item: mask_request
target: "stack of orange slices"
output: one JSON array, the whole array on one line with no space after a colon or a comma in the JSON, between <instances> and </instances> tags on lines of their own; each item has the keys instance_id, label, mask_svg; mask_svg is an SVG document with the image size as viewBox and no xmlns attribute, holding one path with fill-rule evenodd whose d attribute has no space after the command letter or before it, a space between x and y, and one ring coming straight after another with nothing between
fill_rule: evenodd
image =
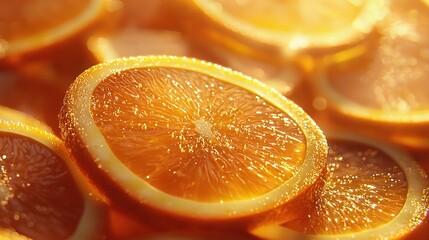
<instances>
[{"instance_id":1,"label":"stack of orange slices","mask_svg":"<svg viewBox=\"0 0 429 240\"><path fill-rule=\"evenodd\" d=\"M351 239L410 239L426 237L429 226L429 182L427 174L429 96L424 79L429 74L427 29L429 12L428 0L376 0L280 1L167 0L163 1L119 0L62 0L53 2L29 0L24 3L0 0L0 239ZM401 144L410 147L412 155L398 148ZM110 12L109 19L96 20ZM303 103L298 105L287 97Z\"/></svg>"},{"instance_id":2,"label":"stack of orange slices","mask_svg":"<svg viewBox=\"0 0 429 240\"><path fill-rule=\"evenodd\" d=\"M74 161L65 147L62 141L52 134L47 126L31 117L1 106L0 114L0 239L94 239L103 235L103 211L101 207L101 202L86 179L75 166Z\"/></svg>"},{"instance_id":3,"label":"stack of orange slices","mask_svg":"<svg viewBox=\"0 0 429 240\"><path fill-rule=\"evenodd\" d=\"M331 146L328 156L325 137L308 115L293 103L263 84L241 74L217 65L190 58L165 56L150 56L118 59L92 67L79 76L67 93L60 117L63 139L79 161L78 163L119 210L136 217L153 228L179 228L251 231L258 236L270 238L301 237L327 238L368 237L398 237L406 235L422 222L428 211L428 182L426 174L408 155L385 144L348 135L330 135Z\"/></svg>"},{"instance_id":4,"label":"stack of orange slices","mask_svg":"<svg viewBox=\"0 0 429 240\"><path fill-rule=\"evenodd\" d=\"M116 60L93 67L81 74L71 87L66 95L60 118L63 139L77 157L80 164L115 205L131 213L138 213L151 224L166 224L166 219L177 224L214 228L248 228L269 223L279 223L294 218L306 208L298 206L304 201L315 201L317 188L322 182L327 150L324 136L317 126L302 109L273 90L257 81L221 66L194 59L163 56L150 56Z\"/></svg>"}]
</instances>

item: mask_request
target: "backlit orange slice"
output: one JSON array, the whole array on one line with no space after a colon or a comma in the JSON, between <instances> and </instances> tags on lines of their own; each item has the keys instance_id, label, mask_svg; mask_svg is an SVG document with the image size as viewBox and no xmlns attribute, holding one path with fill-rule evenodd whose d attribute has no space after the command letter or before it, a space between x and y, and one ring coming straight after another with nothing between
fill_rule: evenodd
<instances>
[{"instance_id":1,"label":"backlit orange slice","mask_svg":"<svg viewBox=\"0 0 429 240\"><path fill-rule=\"evenodd\" d=\"M349 134L336 134L328 135L329 151L326 183L322 190L321 196L312 212L306 216L280 226L268 226L256 230L255 234L261 237L269 239L396 239L405 236L422 223L427 216L429 207L429 181L425 172L408 154L388 144Z\"/></svg>"},{"instance_id":2,"label":"backlit orange slice","mask_svg":"<svg viewBox=\"0 0 429 240\"><path fill-rule=\"evenodd\" d=\"M317 2L313 1L296 1L292 0L274 1L259 1L255 0L245 1L210 0L194 0L195 5L201 9L218 27L238 36L236 38L255 43L278 47L282 52L286 53L318 48L320 49L341 46L361 39L372 30L375 22L385 14L385 1L350 1L334 0Z\"/></svg>"},{"instance_id":3,"label":"backlit orange slice","mask_svg":"<svg viewBox=\"0 0 429 240\"><path fill-rule=\"evenodd\" d=\"M34 125L27 124L32 120L24 116L16 116L17 112L8 112L7 109L2 109L0 119L0 238L15 235L21 235L30 239L94 239L101 234L103 217L100 205L91 192L88 184L81 173L77 170L61 140L43 128L38 127L42 123L35 121ZM16 121L17 117L26 121Z\"/></svg>"},{"instance_id":4,"label":"backlit orange slice","mask_svg":"<svg viewBox=\"0 0 429 240\"><path fill-rule=\"evenodd\" d=\"M428 63L429 59L429 31L429 8L420 1L392 1L390 14L380 23L379 28L382 35L378 43L368 48L367 54L342 62L334 62L324 70L321 71L314 83L320 95L325 98L329 107L346 116L378 124L384 128L388 128L388 135L397 142L407 145L417 145L422 147L429 148L428 130L429 122L429 88L426 77L429 73Z\"/></svg>"},{"instance_id":5,"label":"backlit orange slice","mask_svg":"<svg viewBox=\"0 0 429 240\"><path fill-rule=\"evenodd\" d=\"M92 67L79 76L67 92L60 117L63 138L92 178L112 201L114 205L140 216L150 223L178 226L185 225L228 228L250 227L270 222L283 222L308 206L297 208L296 204L312 200L315 196L316 185L320 182L325 165L326 143L323 134L305 112L292 102L270 88L255 80L221 66L191 58L164 56L150 56L119 59Z\"/></svg>"},{"instance_id":6,"label":"backlit orange slice","mask_svg":"<svg viewBox=\"0 0 429 240\"><path fill-rule=\"evenodd\" d=\"M77 33L91 23L101 12L104 6L104 0L66 0L50 1L40 0L18 1L0 0L1 7L0 12L0 58L7 56L26 52L46 47L63 40Z\"/></svg>"}]
</instances>

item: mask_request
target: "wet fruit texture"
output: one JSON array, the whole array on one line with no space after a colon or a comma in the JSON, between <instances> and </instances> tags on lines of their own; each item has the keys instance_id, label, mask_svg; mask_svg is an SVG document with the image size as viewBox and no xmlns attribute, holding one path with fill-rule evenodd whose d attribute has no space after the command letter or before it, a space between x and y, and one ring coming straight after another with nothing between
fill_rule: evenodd
<instances>
[{"instance_id":1,"label":"wet fruit texture","mask_svg":"<svg viewBox=\"0 0 429 240\"><path fill-rule=\"evenodd\" d=\"M397 149L388 144L347 133L328 135L329 151L328 155L327 174L325 184L321 189L321 193L312 210L308 214L279 226L270 226L256 230L255 234L263 238L276 239L294 238L327 239L396 239L405 237L423 223L429 208L429 184L427 175L424 171L408 154Z\"/></svg>"},{"instance_id":2,"label":"wet fruit texture","mask_svg":"<svg viewBox=\"0 0 429 240\"><path fill-rule=\"evenodd\" d=\"M404 205L407 196L408 186L403 171L399 165L393 161L390 156L378 149L354 142L341 140L333 140L329 142L330 149L328 155L329 162L327 167L328 171L325 187L323 187L321 197L317 202L314 212L309 215L309 228L304 230L307 233L320 234L339 234L362 231L366 229L374 228L391 220L397 215Z\"/></svg>"},{"instance_id":3,"label":"wet fruit texture","mask_svg":"<svg viewBox=\"0 0 429 240\"><path fill-rule=\"evenodd\" d=\"M0 214L0 228L12 229L25 236L36 239L63 239L71 236L77 227L84 207L83 199L67 167L61 158L45 146L29 138L14 134L2 132L0 131Z\"/></svg>"},{"instance_id":4,"label":"wet fruit texture","mask_svg":"<svg viewBox=\"0 0 429 240\"><path fill-rule=\"evenodd\" d=\"M305 155L305 138L301 130L289 116L260 97L243 89L203 74L180 69L151 68L130 69L110 76L101 82L94 91L92 108L93 118L112 149L121 161L135 173L162 191L188 199L203 201L227 201L237 199L245 199L266 193L277 187L296 173Z\"/></svg>"}]
</instances>

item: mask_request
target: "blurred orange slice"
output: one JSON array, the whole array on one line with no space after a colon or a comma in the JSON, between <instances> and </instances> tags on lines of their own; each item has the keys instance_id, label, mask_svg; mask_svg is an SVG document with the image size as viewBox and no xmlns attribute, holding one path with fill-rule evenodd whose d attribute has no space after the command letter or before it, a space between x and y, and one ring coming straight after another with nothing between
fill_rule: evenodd
<instances>
[{"instance_id":1,"label":"blurred orange slice","mask_svg":"<svg viewBox=\"0 0 429 240\"><path fill-rule=\"evenodd\" d=\"M325 164L326 144L323 134L302 109L270 88L255 80L221 66L191 58L166 56L149 56L145 57L123 58L94 66L79 76L67 92L60 117L63 138L100 189L110 197L114 205L134 214L138 214L151 223L166 224L176 228L182 225L234 228L241 228L288 219L306 207L297 208L296 204L313 199L316 184L320 183Z\"/></svg>"},{"instance_id":2,"label":"blurred orange slice","mask_svg":"<svg viewBox=\"0 0 429 240\"><path fill-rule=\"evenodd\" d=\"M66 39L75 34L90 24L101 12L104 6L104 0L70 0L48 1L42 0L16 1L0 0L1 7L0 12L0 59L5 56L18 54L46 47Z\"/></svg>"},{"instance_id":3,"label":"blurred orange slice","mask_svg":"<svg viewBox=\"0 0 429 240\"><path fill-rule=\"evenodd\" d=\"M94 36L88 40L88 47L99 62L106 62L117 58L137 56L154 55L162 55L183 56L201 58L209 60L214 59L208 53L183 37L181 33L177 31L163 30L159 29L153 30L144 29L133 27L128 27L117 30L115 33L105 36Z\"/></svg>"},{"instance_id":4,"label":"blurred orange slice","mask_svg":"<svg viewBox=\"0 0 429 240\"><path fill-rule=\"evenodd\" d=\"M201 9L219 28L226 30L240 38L248 41L278 47L283 53L296 52L308 49L329 48L348 44L361 39L372 30L375 22L385 15L385 1L370 1L366 0L360 1L352 1L332 0L319 2L286 0L280 1L258 1L254 0L236 1L214 0L194 0L195 5Z\"/></svg>"},{"instance_id":5,"label":"blurred orange slice","mask_svg":"<svg viewBox=\"0 0 429 240\"><path fill-rule=\"evenodd\" d=\"M30 118L13 111L9 112L2 108L0 119L0 233L0 240L9 233L21 235L33 239L93 239L101 234L102 226L102 212L97 201L90 191L90 187L75 167L73 161L68 153L61 140L45 130L48 127L40 128L41 123L36 121L32 124ZM25 119L25 121L17 120L18 119Z\"/></svg>"},{"instance_id":6,"label":"blurred orange slice","mask_svg":"<svg viewBox=\"0 0 429 240\"><path fill-rule=\"evenodd\" d=\"M217 63L243 73L257 79L274 88L284 95L290 94L300 79L300 73L295 65L286 61L277 61L253 58L239 53L233 52L228 49L200 42L196 39L191 39L187 38L177 31L158 30L150 30L130 27L119 30L108 36L91 37L88 42L88 47L97 59L101 62L109 61L121 57L152 55L162 55L185 56L198 58Z\"/></svg>"},{"instance_id":7,"label":"blurred orange slice","mask_svg":"<svg viewBox=\"0 0 429 240\"><path fill-rule=\"evenodd\" d=\"M405 236L422 223L427 216L429 204L429 182L425 171L406 153L388 144L349 134L343 134L335 133L327 136L330 149L328 155L327 179L320 198L316 203L314 210L306 216L280 226L268 226L256 230L255 234L261 237L271 239L397 239Z\"/></svg>"},{"instance_id":8,"label":"blurred orange slice","mask_svg":"<svg viewBox=\"0 0 429 240\"><path fill-rule=\"evenodd\" d=\"M379 25L381 36L378 42L369 44L367 53L356 58L349 59L345 61L334 61L326 69L321 71L314 82L319 94L327 100L328 106L344 115L378 124L390 131L387 135L393 135L392 139L399 141L403 139L409 139L409 144L402 140L405 145L419 145L429 147L428 131L429 117L429 88L426 78L429 73L429 68L427 64L429 60L429 23L429 9L420 1L391 1L391 12Z\"/></svg>"}]
</instances>

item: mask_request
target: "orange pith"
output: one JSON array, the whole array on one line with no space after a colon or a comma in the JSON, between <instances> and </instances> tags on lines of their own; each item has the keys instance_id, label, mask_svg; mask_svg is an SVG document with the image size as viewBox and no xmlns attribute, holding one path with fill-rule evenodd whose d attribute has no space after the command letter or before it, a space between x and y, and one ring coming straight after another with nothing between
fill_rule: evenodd
<instances>
[{"instance_id":1,"label":"orange pith","mask_svg":"<svg viewBox=\"0 0 429 240\"><path fill-rule=\"evenodd\" d=\"M305 155L305 138L300 128L289 116L260 97L241 88L204 74L181 69L167 68L140 68L127 70L107 77L94 90L91 110L94 120L113 151L123 163L135 173L155 187L167 193L189 199L208 202L246 199L266 193L277 187L296 173Z\"/></svg>"},{"instance_id":2,"label":"orange pith","mask_svg":"<svg viewBox=\"0 0 429 240\"><path fill-rule=\"evenodd\" d=\"M328 142L330 147L328 154L328 172L325 186L313 212L309 214L309 223L300 227L307 227L302 232L313 234L340 234L357 232L377 227L391 220L397 215L404 205L406 199L408 187L404 174L399 165L393 161L391 157L378 149L362 144L350 141L338 140L333 140Z\"/></svg>"},{"instance_id":3,"label":"orange pith","mask_svg":"<svg viewBox=\"0 0 429 240\"><path fill-rule=\"evenodd\" d=\"M0 228L10 228L28 237L39 239L47 238L54 239L63 239L71 236L76 229L84 208L83 199L70 173L60 157L46 147L31 139L18 135L0 131L0 197L1 201L0 210L1 215L0 224Z\"/></svg>"}]
</instances>

